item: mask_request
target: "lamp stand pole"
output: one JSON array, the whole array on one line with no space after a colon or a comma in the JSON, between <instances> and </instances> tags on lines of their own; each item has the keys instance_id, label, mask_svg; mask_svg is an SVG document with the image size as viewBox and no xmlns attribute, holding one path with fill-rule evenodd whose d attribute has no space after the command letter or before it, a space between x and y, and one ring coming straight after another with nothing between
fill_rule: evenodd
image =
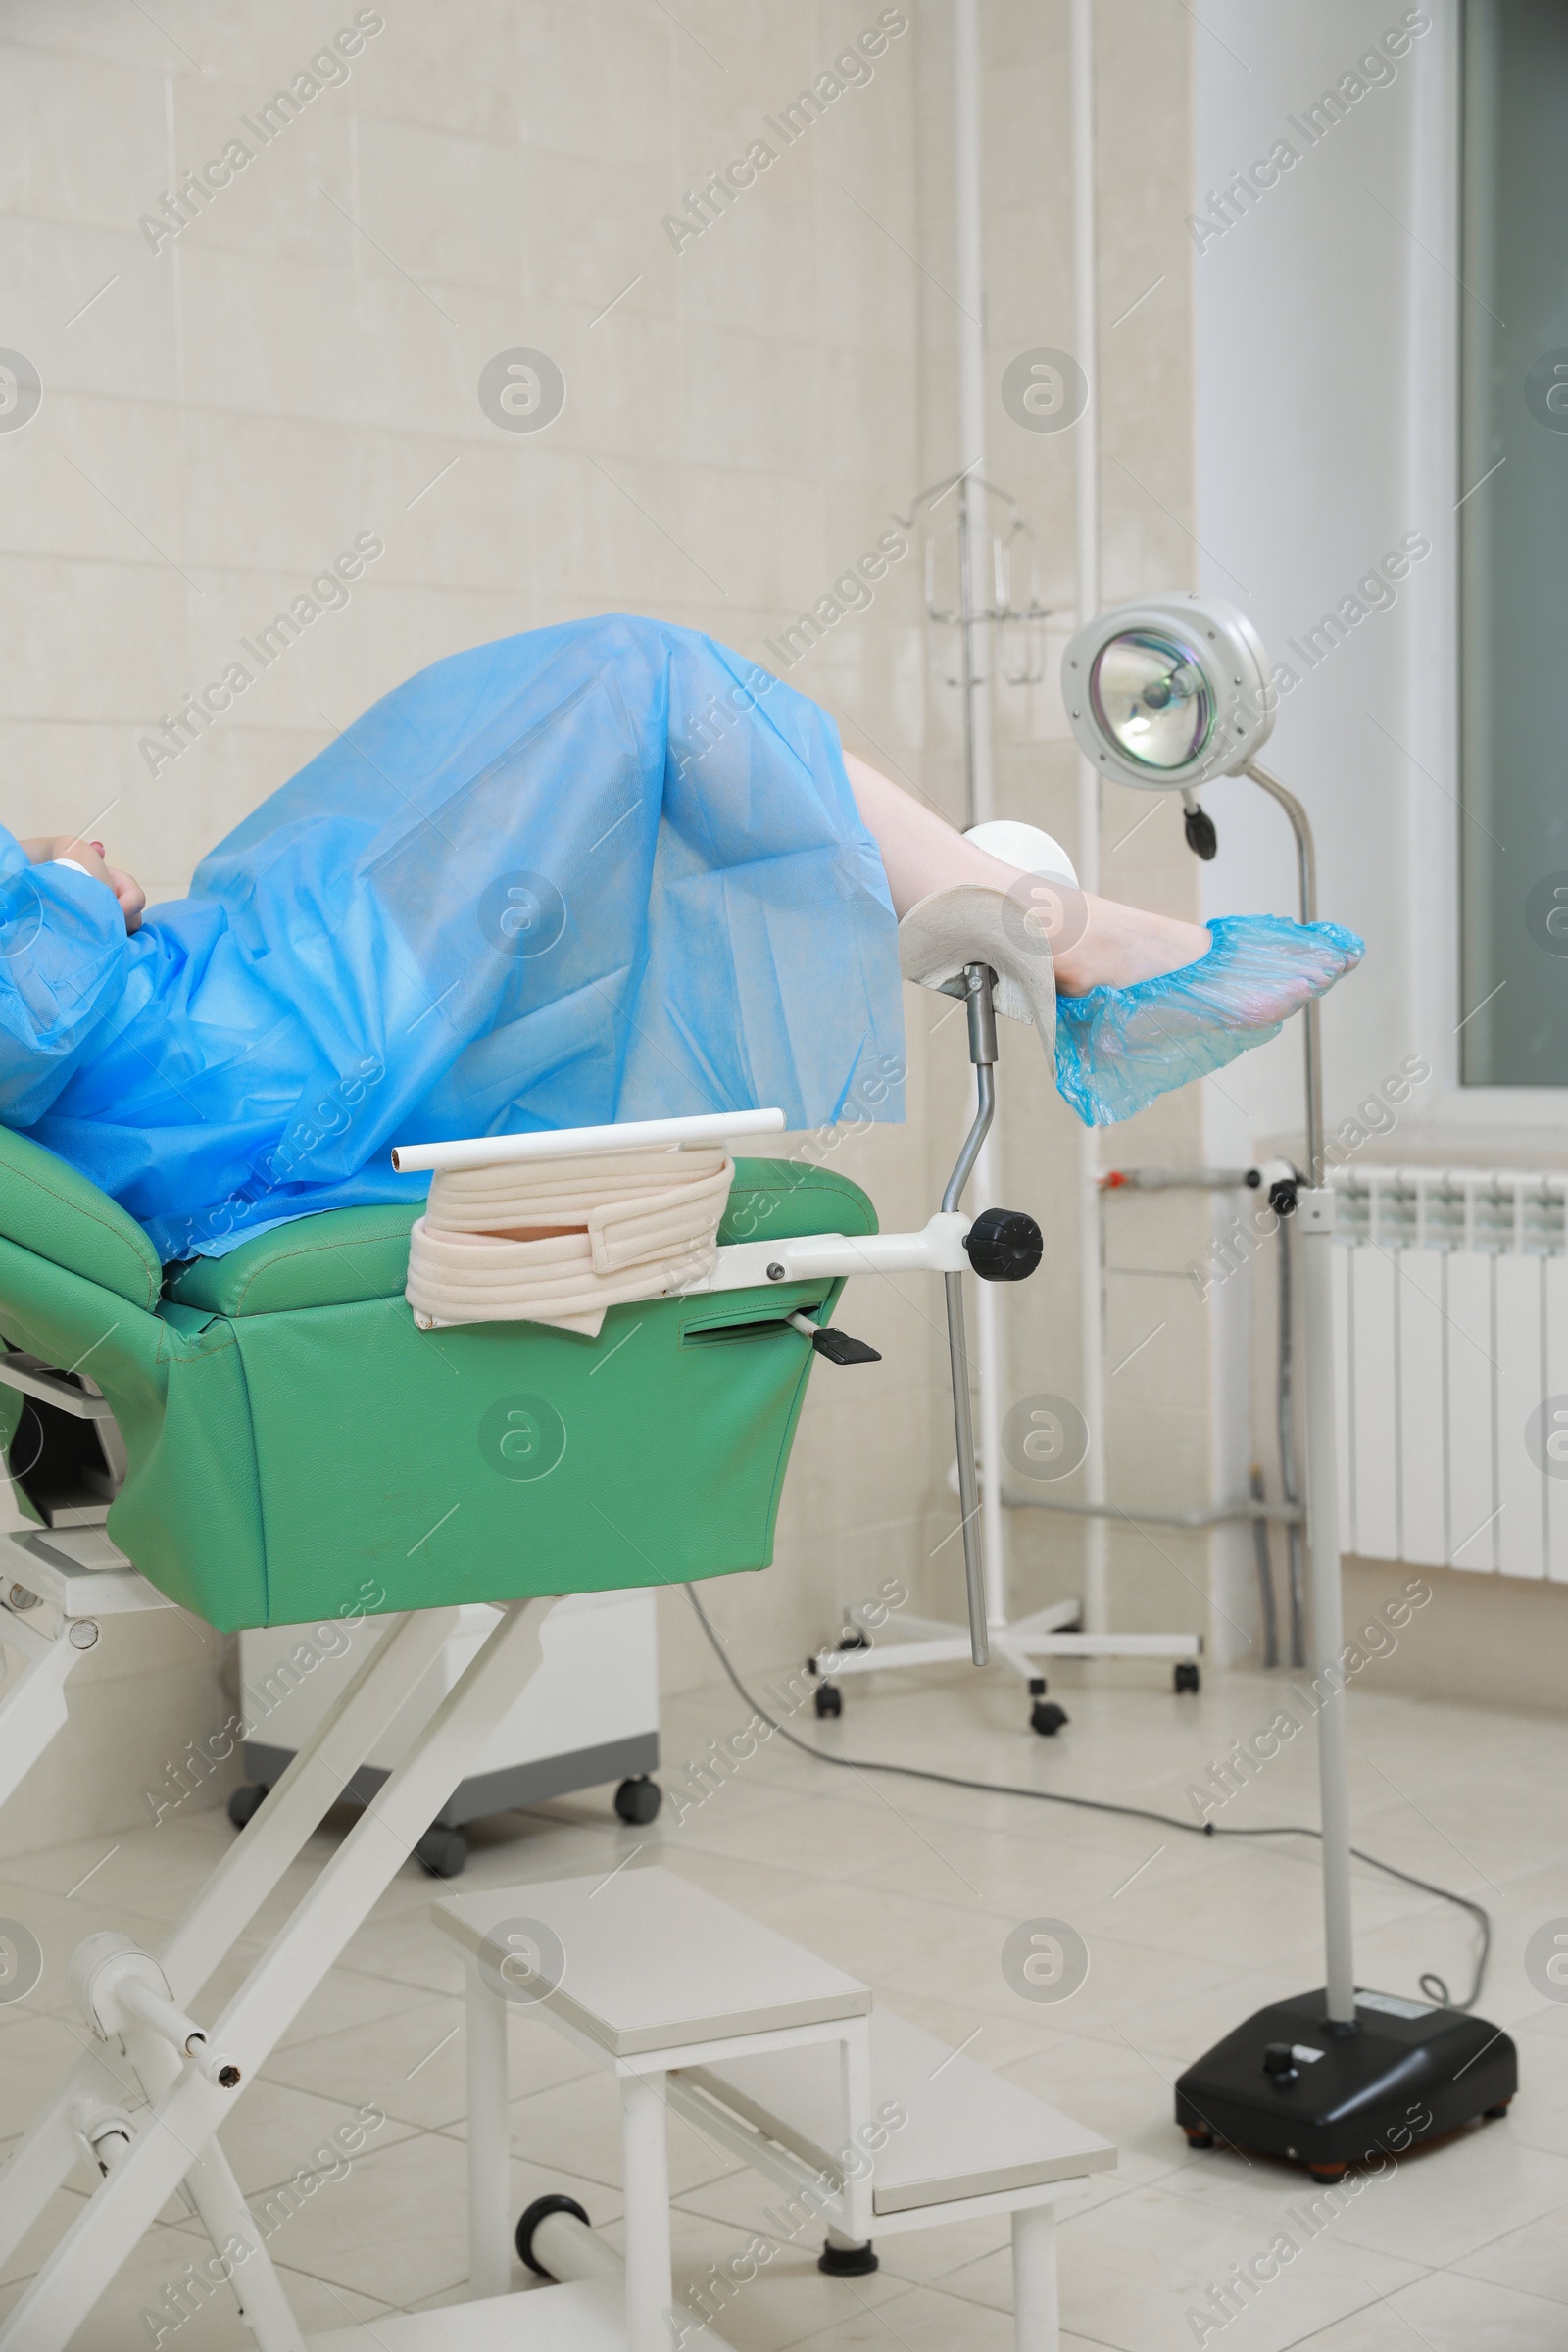
<instances>
[{"instance_id":1,"label":"lamp stand pole","mask_svg":"<svg viewBox=\"0 0 1568 2352\"><path fill-rule=\"evenodd\" d=\"M1352 1935L1350 1832L1345 1694L1342 1571L1338 1516L1337 1422L1334 1357L1333 1251L1335 1195L1324 1179L1320 1004L1315 998L1304 1007L1306 1185L1297 1191L1296 1212L1300 1233L1306 1367L1307 1506L1311 1571L1310 1651L1319 1702L1318 1734L1328 2023L1348 2033L1356 2028ZM1311 826L1301 804L1275 776L1254 762L1245 772L1283 808L1293 827L1298 855L1300 920L1316 920L1316 865Z\"/></svg>"},{"instance_id":2,"label":"lamp stand pole","mask_svg":"<svg viewBox=\"0 0 1568 2352\"><path fill-rule=\"evenodd\" d=\"M1195 2148L1224 2143L1301 2163L1319 2181L1339 2181L1351 2165L1504 2113L1518 2085L1517 2050L1509 2036L1468 2009L1365 1990L1357 2002L1352 1947L1350 1845L1338 1498L1333 1274L1334 1192L1324 1182L1319 1012L1315 1001L1305 1008L1307 1169L1293 1203L1300 1230L1306 1363L1307 1513L1311 1559L1310 1654L1316 1663L1313 1693L1317 1713L1326 1961L1325 1988L1271 2002L1244 2021L1181 2075L1175 2086L1175 2118ZM1296 797L1255 761L1243 771L1285 808L1297 845L1302 921L1316 919L1315 864L1310 824Z\"/></svg>"}]
</instances>

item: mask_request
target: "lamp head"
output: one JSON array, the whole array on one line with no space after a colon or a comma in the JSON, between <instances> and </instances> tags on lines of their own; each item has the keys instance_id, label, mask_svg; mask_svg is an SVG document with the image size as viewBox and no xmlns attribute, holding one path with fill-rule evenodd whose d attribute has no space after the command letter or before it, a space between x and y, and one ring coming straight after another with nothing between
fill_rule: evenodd
<instances>
[{"instance_id":1,"label":"lamp head","mask_svg":"<svg viewBox=\"0 0 1568 2352\"><path fill-rule=\"evenodd\" d=\"M1254 760L1271 732L1277 698L1263 645L1246 614L1222 600L1181 594L1141 599L1102 612L1076 630L1063 655L1062 685L1070 724L1085 755L1103 774L1136 789L1190 791L1216 777L1241 772Z\"/></svg>"}]
</instances>

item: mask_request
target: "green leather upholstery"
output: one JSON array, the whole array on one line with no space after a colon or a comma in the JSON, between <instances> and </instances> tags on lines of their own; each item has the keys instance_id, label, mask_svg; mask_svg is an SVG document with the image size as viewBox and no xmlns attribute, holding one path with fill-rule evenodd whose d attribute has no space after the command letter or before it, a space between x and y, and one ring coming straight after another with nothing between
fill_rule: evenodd
<instances>
[{"instance_id":1,"label":"green leather upholstery","mask_svg":"<svg viewBox=\"0 0 1568 2352\"><path fill-rule=\"evenodd\" d=\"M159 1299L163 1280L159 1258L144 1231L118 1204L59 1157L20 1134L0 1128L0 1233L53 1264L75 1272L147 1309Z\"/></svg>"},{"instance_id":2,"label":"green leather upholstery","mask_svg":"<svg viewBox=\"0 0 1568 2352\"><path fill-rule=\"evenodd\" d=\"M831 1308L841 1286L820 1281L612 1307L597 1339L521 1323L418 1332L402 1295L412 1207L325 1212L265 1234L222 1258L162 1271L142 1230L84 1178L26 1139L0 1129L0 1334L48 1363L88 1369L113 1404L130 1461L108 1531L155 1585L221 1630L448 1603L683 1581L768 1564L778 1497L813 1352L783 1319L794 1310ZM785 1161L739 1161L720 1240L876 1230L871 1202L848 1178Z\"/></svg>"},{"instance_id":3,"label":"green leather upholstery","mask_svg":"<svg viewBox=\"0 0 1568 2352\"><path fill-rule=\"evenodd\" d=\"M220 1258L196 1260L170 1270L166 1294L174 1301L227 1316L253 1315L402 1296L407 1273L408 1235L423 1204L401 1207L369 1207L310 1215L266 1233Z\"/></svg>"}]
</instances>

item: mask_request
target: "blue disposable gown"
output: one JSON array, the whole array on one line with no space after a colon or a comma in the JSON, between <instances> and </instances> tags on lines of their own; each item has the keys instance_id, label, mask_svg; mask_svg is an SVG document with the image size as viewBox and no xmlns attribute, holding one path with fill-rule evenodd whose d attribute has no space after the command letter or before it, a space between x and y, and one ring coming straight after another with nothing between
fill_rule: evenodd
<instances>
[{"instance_id":1,"label":"blue disposable gown","mask_svg":"<svg viewBox=\"0 0 1568 2352\"><path fill-rule=\"evenodd\" d=\"M776 1104L794 1129L858 1115L902 1117L903 1048L896 923L877 849L858 816L833 721L802 695L705 636L652 621L610 615L518 636L438 662L382 699L205 858L188 898L152 908L133 938L104 886L58 864L33 868L0 827L0 1121L27 1131L120 1201L168 1258L220 1251L268 1226L314 1210L419 1198L428 1181L390 1169L391 1144Z\"/></svg>"}]
</instances>

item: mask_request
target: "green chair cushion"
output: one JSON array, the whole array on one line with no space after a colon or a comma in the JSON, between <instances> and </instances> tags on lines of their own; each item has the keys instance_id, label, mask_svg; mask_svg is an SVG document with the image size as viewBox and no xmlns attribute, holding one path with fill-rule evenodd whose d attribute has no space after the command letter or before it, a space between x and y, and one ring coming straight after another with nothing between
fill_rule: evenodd
<instances>
[{"instance_id":1,"label":"green chair cushion","mask_svg":"<svg viewBox=\"0 0 1568 2352\"><path fill-rule=\"evenodd\" d=\"M263 1233L222 1257L198 1259L169 1271L166 1296L178 1303L229 1318L402 1296L407 1278L409 1233L424 1204L420 1201L398 1206L373 1206L316 1213Z\"/></svg>"},{"instance_id":2,"label":"green chair cushion","mask_svg":"<svg viewBox=\"0 0 1568 2352\"><path fill-rule=\"evenodd\" d=\"M877 1231L876 1212L867 1195L848 1177L802 1161L740 1158L717 1237L720 1246L829 1231L860 1236Z\"/></svg>"},{"instance_id":3,"label":"green chair cushion","mask_svg":"<svg viewBox=\"0 0 1568 2352\"><path fill-rule=\"evenodd\" d=\"M0 1127L0 1234L49 1262L91 1281L143 1308L153 1308L160 1296L164 1277L158 1255L145 1232L124 1210L62 1158L21 1134Z\"/></svg>"}]
</instances>

